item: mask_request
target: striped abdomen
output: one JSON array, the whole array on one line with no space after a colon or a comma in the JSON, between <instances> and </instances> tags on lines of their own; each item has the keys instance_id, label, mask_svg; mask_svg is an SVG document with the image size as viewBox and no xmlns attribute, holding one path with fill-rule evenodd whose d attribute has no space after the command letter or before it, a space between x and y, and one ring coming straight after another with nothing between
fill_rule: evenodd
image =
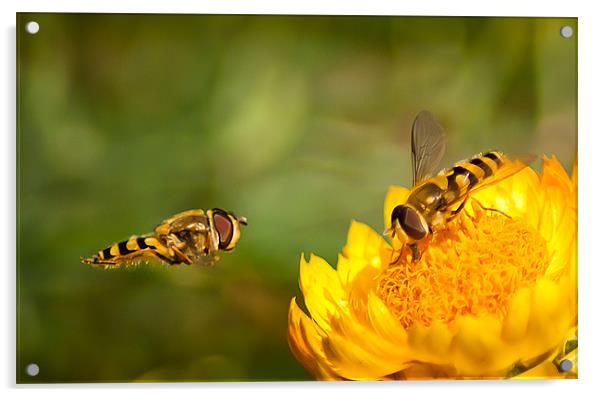
<instances>
[{"instance_id":1,"label":"striped abdomen","mask_svg":"<svg viewBox=\"0 0 602 397\"><path fill-rule=\"evenodd\" d=\"M173 263L169 249L164 246L156 237L150 236L133 236L130 239L116 243L100 251L91 258L82 259L83 262L87 264L112 265L116 265L121 263L144 259L148 259L157 258L168 263Z\"/></svg>"},{"instance_id":2,"label":"striped abdomen","mask_svg":"<svg viewBox=\"0 0 602 397\"><path fill-rule=\"evenodd\" d=\"M458 163L453 167L443 171L438 175L426 180L414 188L407 199L407 203L425 216L429 224L443 222L440 214L452 211L463 200L467 197L469 193L494 181L501 175L498 171L506 165L506 159L500 152L489 152L469 160Z\"/></svg>"},{"instance_id":3,"label":"striped abdomen","mask_svg":"<svg viewBox=\"0 0 602 397\"><path fill-rule=\"evenodd\" d=\"M503 155L498 152L492 151L457 164L452 168L444 172L440 177L444 177L447 183L446 194L446 202L451 203L456 201L478 186L487 183L503 165L504 159Z\"/></svg>"}]
</instances>

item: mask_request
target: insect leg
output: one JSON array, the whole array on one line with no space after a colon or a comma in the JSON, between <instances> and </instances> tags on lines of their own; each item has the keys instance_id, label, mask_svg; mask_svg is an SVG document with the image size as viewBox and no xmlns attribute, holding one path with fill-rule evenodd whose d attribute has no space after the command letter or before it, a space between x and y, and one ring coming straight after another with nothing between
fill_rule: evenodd
<instances>
[{"instance_id":1,"label":"insect leg","mask_svg":"<svg viewBox=\"0 0 602 397\"><path fill-rule=\"evenodd\" d=\"M170 246L172 247L168 247L175 253L175 256L182 260L180 261L189 265L192 264L192 260L178 248L175 246Z\"/></svg>"},{"instance_id":2,"label":"insect leg","mask_svg":"<svg viewBox=\"0 0 602 397\"><path fill-rule=\"evenodd\" d=\"M146 247L150 249L153 255L159 259L171 265L177 264L181 262L177 256L174 252L173 249L166 246L155 237L148 237L144 239Z\"/></svg>"},{"instance_id":3,"label":"insect leg","mask_svg":"<svg viewBox=\"0 0 602 397\"><path fill-rule=\"evenodd\" d=\"M184 253L180 250L181 247L185 247L186 245L185 243L179 240L177 236L173 234L166 235L164 238L167 248L171 250L179 260L179 261L190 265L194 262L189 258L189 256Z\"/></svg>"},{"instance_id":4,"label":"insect leg","mask_svg":"<svg viewBox=\"0 0 602 397\"><path fill-rule=\"evenodd\" d=\"M406 245L405 242L401 247L399 251L399 254L395 260L393 260L393 256L395 252L393 249L391 256L391 260L390 265L395 264L397 264L401 259L403 255L403 251Z\"/></svg>"},{"instance_id":5,"label":"insect leg","mask_svg":"<svg viewBox=\"0 0 602 397\"><path fill-rule=\"evenodd\" d=\"M417 245L418 244L410 244L409 247L411 249L412 255L412 261L414 262L419 262L422 256L422 251L421 253Z\"/></svg>"},{"instance_id":6,"label":"insect leg","mask_svg":"<svg viewBox=\"0 0 602 397\"><path fill-rule=\"evenodd\" d=\"M481 208L482 209L488 211L496 212L505 216L510 219L512 219L511 216L508 215L502 211L497 209L485 207L476 199L474 197L473 199Z\"/></svg>"},{"instance_id":7,"label":"insect leg","mask_svg":"<svg viewBox=\"0 0 602 397\"><path fill-rule=\"evenodd\" d=\"M450 215L446 218L446 222L448 222L452 220L459 215L460 212L462 211L466 204L470 196L467 195L462 202L458 208L452 211L451 211Z\"/></svg>"}]
</instances>

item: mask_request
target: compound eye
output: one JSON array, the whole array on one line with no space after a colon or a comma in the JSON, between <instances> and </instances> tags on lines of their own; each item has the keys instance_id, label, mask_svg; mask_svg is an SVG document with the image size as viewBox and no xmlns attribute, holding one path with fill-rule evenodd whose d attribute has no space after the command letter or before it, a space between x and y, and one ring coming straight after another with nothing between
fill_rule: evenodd
<instances>
[{"instance_id":1,"label":"compound eye","mask_svg":"<svg viewBox=\"0 0 602 397\"><path fill-rule=\"evenodd\" d=\"M214 224L219 236L219 247L224 248L228 246L232 238L233 232L233 225L231 220L227 214L219 212L215 212L213 217L214 221Z\"/></svg>"},{"instance_id":2,"label":"compound eye","mask_svg":"<svg viewBox=\"0 0 602 397\"><path fill-rule=\"evenodd\" d=\"M425 237L428 231L425 228L420 215L417 211L410 207L406 206L397 206L392 215L399 221L400 225L406 234L411 238L415 240L419 240Z\"/></svg>"},{"instance_id":3,"label":"compound eye","mask_svg":"<svg viewBox=\"0 0 602 397\"><path fill-rule=\"evenodd\" d=\"M396 221L398 221L401 226L402 221L402 217L404 210L405 206L403 205L397 205L393 210L391 216L391 227L394 227Z\"/></svg>"}]
</instances>

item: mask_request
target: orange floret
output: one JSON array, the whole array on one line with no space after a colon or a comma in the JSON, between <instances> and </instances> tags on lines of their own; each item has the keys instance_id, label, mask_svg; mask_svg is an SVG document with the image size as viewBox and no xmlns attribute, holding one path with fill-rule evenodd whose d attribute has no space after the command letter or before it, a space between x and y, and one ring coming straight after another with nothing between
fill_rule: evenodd
<instances>
[{"instance_id":1,"label":"orange floret","mask_svg":"<svg viewBox=\"0 0 602 397\"><path fill-rule=\"evenodd\" d=\"M402 257L396 264L391 264L378 280L378 294L406 329L416 322L428 327L433 321L452 322L459 316L464 315L494 314L500 318L505 316L512 296L519 288L535 284L536 280L544 274L550 262L550 257L545 241L537 231L520 221L496 212L479 209L474 205L474 215L463 214L456 220L447 224L444 229L437 231L425 247L422 257L418 262L412 262L410 257Z\"/></svg>"}]
</instances>

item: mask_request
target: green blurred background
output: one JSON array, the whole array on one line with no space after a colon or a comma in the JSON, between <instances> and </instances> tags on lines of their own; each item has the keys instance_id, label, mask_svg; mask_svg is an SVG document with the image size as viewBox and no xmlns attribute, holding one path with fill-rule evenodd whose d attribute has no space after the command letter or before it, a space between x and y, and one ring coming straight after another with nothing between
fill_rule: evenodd
<instances>
[{"instance_id":1,"label":"green blurred background","mask_svg":"<svg viewBox=\"0 0 602 397\"><path fill-rule=\"evenodd\" d=\"M564 24L577 30L576 19L538 18L352 17L53 14L19 14L17 20L18 54L18 284L17 376L19 382L63 382L212 380L292 380L311 379L289 351L286 336L288 303L297 292L299 253L316 252L334 264L352 218L382 230L382 202L389 184L411 184L409 132L413 118L422 108L433 111L449 134L445 165L493 147L508 152L556 155L570 169L576 154L576 36L566 40L558 33ZM222 207L250 219L237 248L212 268L151 266L105 271L80 264L79 259L130 235L148 232L163 219L184 209ZM32 19L41 24L36 36L24 32L24 24ZM27 363L39 364L40 374L32 379L23 372Z\"/></svg>"}]
</instances>

